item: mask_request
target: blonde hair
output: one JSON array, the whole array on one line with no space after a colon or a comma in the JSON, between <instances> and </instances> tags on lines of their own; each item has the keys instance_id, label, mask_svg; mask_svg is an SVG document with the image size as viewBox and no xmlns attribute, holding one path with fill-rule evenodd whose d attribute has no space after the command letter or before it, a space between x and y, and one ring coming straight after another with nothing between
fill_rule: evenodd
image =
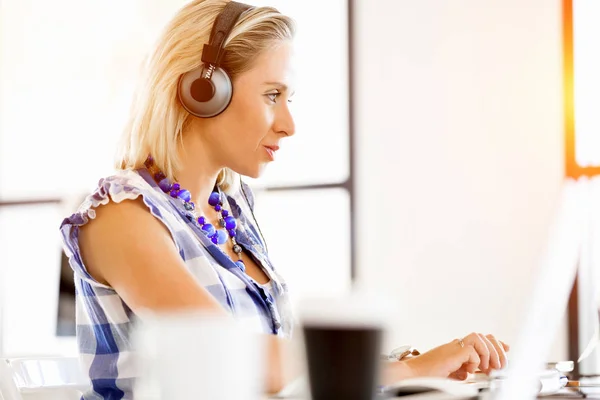
<instances>
[{"instance_id":1,"label":"blonde hair","mask_svg":"<svg viewBox=\"0 0 600 400\"><path fill-rule=\"evenodd\" d=\"M150 153L155 163L169 179L174 179L174 172L179 166L179 158L177 153L178 143L181 139L183 129L192 117L180 104L177 94L178 81L181 75L200 66L203 45L208 42L214 20L230 0L194 0L180 9L167 25L160 36L153 53L148 60L132 105L130 117L125 129L117 156L116 165L118 169L140 168ZM227 51L221 66L229 75L234 83L237 76L251 68L258 55L282 41L292 39L295 31L293 20L270 7L257 7L242 15L224 43L224 47ZM225 167L219 174L218 183L224 191L234 185L237 174Z\"/></svg>"}]
</instances>

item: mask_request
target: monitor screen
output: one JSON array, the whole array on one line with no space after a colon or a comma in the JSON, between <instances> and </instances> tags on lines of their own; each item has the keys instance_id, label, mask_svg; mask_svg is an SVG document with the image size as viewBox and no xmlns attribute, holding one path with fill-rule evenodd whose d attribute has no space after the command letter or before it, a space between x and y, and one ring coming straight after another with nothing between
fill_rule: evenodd
<instances>
[{"instance_id":1,"label":"monitor screen","mask_svg":"<svg viewBox=\"0 0 600 400\"><path fill-rule=\"evenodd\" d=\"M60 271L58 299L58 306L56 330L57 336L73 336L76 332L76 319L75 298L74 275L64 251L61 251L60 262Z\"/></svg>"}]
</instances>

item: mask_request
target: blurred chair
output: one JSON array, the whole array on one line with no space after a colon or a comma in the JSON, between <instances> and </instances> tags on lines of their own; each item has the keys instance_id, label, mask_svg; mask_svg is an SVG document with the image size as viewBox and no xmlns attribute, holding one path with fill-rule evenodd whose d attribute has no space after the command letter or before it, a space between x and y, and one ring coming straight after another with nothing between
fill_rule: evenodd
<instances>
[{"instance_id":1,"label":"blurred chair","mask_svg":"<svg viewBox=\"0 0 600 400\"><path fill-rule=\"evenodd\" d=\"M34 358L0 359L0 400L79 400L83 391L89 387L89 379L81 369L78 358L72 357L63 358Z\"/></svg>"}]
</instances>

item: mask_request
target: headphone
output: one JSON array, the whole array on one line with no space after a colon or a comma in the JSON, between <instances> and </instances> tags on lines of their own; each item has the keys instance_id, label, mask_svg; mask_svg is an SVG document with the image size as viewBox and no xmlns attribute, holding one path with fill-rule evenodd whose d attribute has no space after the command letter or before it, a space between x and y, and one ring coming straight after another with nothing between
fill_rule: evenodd
<instances>
[{"instance_id":1,"label":"headphone","mask_svg":"<svg viewBox=\"0 0 600 400\"><path fill-rule=\"evenodd\" d=\"M216 18L210 35L209 44L205 44L202 53L202 60L203 64L199 67L182 75L179 80L178 87L178 98L185 109L194 116L202 118L208 118L216 116L223 112L230 104L233 92L232 82L226 71L220 67L225 51L222 46L241 15L254 7L246 4L230 1Z\"/></svg>"}]
</instances>

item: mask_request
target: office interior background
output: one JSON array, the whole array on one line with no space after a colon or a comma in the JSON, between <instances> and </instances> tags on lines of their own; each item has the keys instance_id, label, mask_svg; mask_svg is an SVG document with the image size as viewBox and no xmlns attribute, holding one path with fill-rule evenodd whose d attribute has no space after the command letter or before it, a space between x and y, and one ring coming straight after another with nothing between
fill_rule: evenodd
<instances>
[{"instance_id":1,"label":"office interior background","mask_svg":"<svg viewBox=\"0 0 600 400\"><path fill-rule=\"evenodd\" d=\"M535 279L535 270L565 177L600 175L600 51L596 41L600 36L600 2L593 0L326 0L247 0L250 4L275 6L297 20L296 60L297 86L293 106L298 134L284 142L279 158L261 179L249 181L256 193L257 216L276 266L288 280L296 301L313 296L333 296L345 293L355 283L387 296L394 313L385 347L409 343L423 350L473 331L493 333L509 343L517 338L522 312ZM101 2L68 0L0 0L0 356L75 354L72 294L69 287L70 271L63 266L58 226L101 177L111 173L113 156L143 58L162 26L185 0L110 0ZM556 337L551 359L568 358L569 314L560 308L565 320ZM591 279L577 282L590 290Z\"/></svg>"}]
</instances>

